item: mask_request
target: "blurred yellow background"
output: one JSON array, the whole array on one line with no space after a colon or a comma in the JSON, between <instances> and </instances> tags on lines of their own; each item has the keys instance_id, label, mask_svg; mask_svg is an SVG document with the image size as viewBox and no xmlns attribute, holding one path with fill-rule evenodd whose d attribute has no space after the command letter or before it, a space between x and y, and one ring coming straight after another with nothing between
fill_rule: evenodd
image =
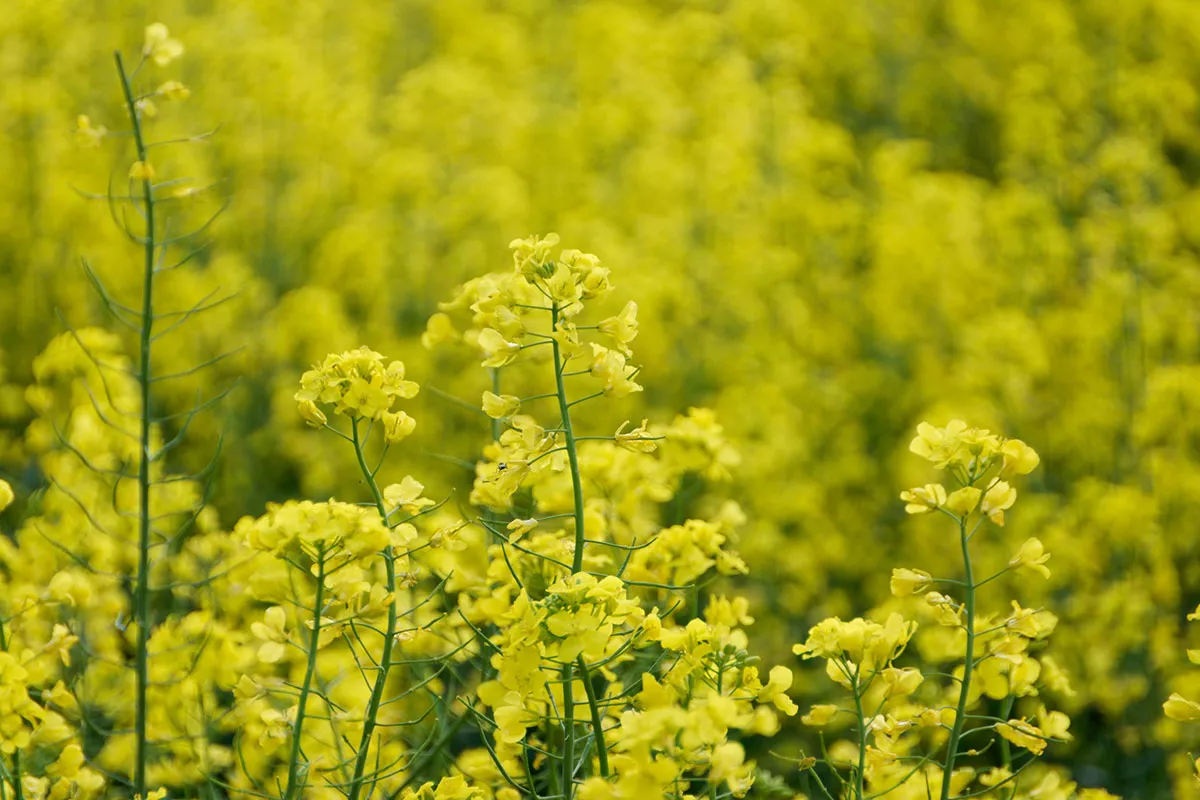
<instances>
[{"instance_id":1,"label":"blurred yellow background","mask_svg":"<svg viewBox=\"0 0 1200 800\"><path fill-rule=\"evenodd\" d=\"M187 408L197 391L241 379L217 415L196 422L179 464L202 466L218 430L226 440L214 501L225 525L275 499L355 494L356 474L336 440L307 434L291 400L299 373L327 353L365 344L407 362L415 380L473 401L484 387L419 346L426 318L459 281L506 263L510 238L552 230L612 266L619 300L639 301L646 394L624 401L623 416L666 419L689 403L714 406L743 458L730 491L750 517L739 546L749 562L761 649L781 655L815 620L887 603L891 566L952 567L956 553L936 523L905 519L896 492L927 477L904 453L915 423L959 417L1028 441L1044 459L1004 538L988 539L981 556L1002 564L1024 537L1038 535L1054 555L1050 581L1010 586L1026 605L1045 604L1061 616L1054 651L1073 679L1074 744L1052 751L1081 780L1138 798L1197 795L1182 727L1161 718L1170 691L1200 692L1200 671L1187 668L1185 616L1200 600L1200 362L1200 4L1192 0L750 0L671 2L193 0L15 0L0 13L0 357L1 472L28 493L41 482L21 444L32 359L64 325L110 324L79 266L83 256L118 290L139 286L139 259L114 230L104 203L83 199L129 169L126 150L75 146L76 116L123 131L112 49L137 47L147 22L164 21L188 50L172 73L193 89L185 104L163 108L154 132L163 139L220 129L204 143L162 149L158 172L215 184L203 203L229 206L211 230L213 247L161 285L160 309L184 308L209 292L239 294L155 353L159 372L174 372L228 350L244 348L209 373L163 387L164 410ZM434 454L469 455L483 433L478 423L426 391L403 466L442 476L443 491L463 479ZM797 700L818 700L825 683L799 681Z\"/></svg>"}]
</instances>

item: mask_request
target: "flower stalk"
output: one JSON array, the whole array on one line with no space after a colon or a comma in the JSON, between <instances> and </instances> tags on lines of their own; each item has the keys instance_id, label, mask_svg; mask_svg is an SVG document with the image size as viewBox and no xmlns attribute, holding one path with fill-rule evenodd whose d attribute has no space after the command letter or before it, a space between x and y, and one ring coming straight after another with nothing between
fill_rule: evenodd
<instances>
[{"instance_id":1,"label":"flower stalk","mask_svg":"<svg viewBox=\"0 0 1200 800\"><path fill-rule=\"evenodd\" d=\"M300 774L300 761L302 757L302 736L306 713L306 707L312 684L319 649L325 586L325 552L323 548L317 554L316 592L313 609L312 628L306 655L306 668L299 696L297 709L292 731L292 739L288 765L288 775L283 800L295 800L301 789L301 784L306 776Z\"/></svg>"},{"instance_id":2,"label":"flower stalk","mask_svg":"<svg viewBox=\"0 0 1200 800\"><path fill-rule=\"evenodd\" d=\"M976 589L969 546L970 538L967 528L967 519L964 515L959 521L960 542L964 568L964 579L963 583L966 638L963 675L960 684L960 689L955 718L947 745L948 749L944 766L941 793L941 800L950 800L951 782L959 745L963 734L973 668L976 639L975 625L976 601L975 595Z\"/></svg>"},{"instance_id":3,"label":"flower stalk","mask_svg":"<svg viewBox=\"0 0 1200 800\"><path fill-rule=\"evenodd\" d=\"M150 600L150 534L151 524L150 495L152 458L151 449L151 349L153 337L153 298L155 263L157 250L155 206L152 178L147 174L140 179L145 221L145 234L142 241L144 259L137 380L140 388L138 495L138 564L135 583L134 602L136 629L135 660L135 729L136 745L133 790L136 796L147 797L146 772L148 758L147 717L148 663L148 640L151 621ZM138 163L147 164L147 149L130 77L126 72L121 54L117 52L114 56L131 125Z\"/></svg>"},{"instance_id":4,"label":"flower stalk","mask_svg":"<svg viewBox=\"0 0 1200 800\"><path fill-rule=\"evenodd\" d=\"M391 598L388 604L386 629L376 675L364 717L362 737L355 757L354 772L347 794L348 800L358 800L363 784L372 738L377 725L378 714L387 679L392 666L393 652L397 629L395 564L393 550L390 543L382 553L385 565L385 588ZM382 493L366 460L360 435L358 420L352 420L352 438L357 460L385 526L390 527L387 510Z\"/></svg>"},{"instance_id":5,"label":"flower stalk","mask_svg":"<svg viewBox=\"0 0 1200 800\"><path fill-rule=\"evenodd\" d=\"M557 397L572 483L575 531L574 548L571 571L573 575L582 571L584 550L586 543L582 480L579 467L577 445L570 414L570 403L565 389L564 366L560 344L555 338L552 345ZM571 800L573 793L575 737L574 700L573 694L574 664L564 664L561 671L563 683L563 785L562 789L564 800ZM557 329L560 313L559 305L555 302L551 311L552 330ZM594 731L598 752L604 748L603 732L597 725ZM579 661L580 676L586 686L590 678L581 657ZM600 716L594 699L589 691L589 703L594 721Z\"/></svg>"}]
</instances>

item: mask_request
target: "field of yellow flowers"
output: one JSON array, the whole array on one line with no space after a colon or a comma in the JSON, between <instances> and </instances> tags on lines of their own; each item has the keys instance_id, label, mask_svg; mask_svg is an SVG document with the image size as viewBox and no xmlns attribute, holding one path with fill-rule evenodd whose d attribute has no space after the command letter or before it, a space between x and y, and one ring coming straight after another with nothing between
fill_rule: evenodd
<instances>
[{"instance_id":1,"label":"field of yellow flowers","mask_svg":"<svg viewBox=\"0 0 1200 800\"><path fill-rule=\"evenodd\" d=\"M270 0L16 0L0 19L0 800L648 800L652 797L865 800L1200 798L1200 4L1193 0L413 0L332 3Z\"/></svg>"}]
</instances>

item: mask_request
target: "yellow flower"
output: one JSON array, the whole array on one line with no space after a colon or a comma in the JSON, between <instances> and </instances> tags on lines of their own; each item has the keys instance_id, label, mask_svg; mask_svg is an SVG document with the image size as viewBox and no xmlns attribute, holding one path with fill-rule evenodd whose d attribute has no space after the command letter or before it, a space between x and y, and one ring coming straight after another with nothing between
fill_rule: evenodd
<instances>
[{"instance_id":1,"label":"yellow flower","mask_svg":"<svg viewBox=\"0 0 1200 800\"><path fill-rule=\"evenodd\" d=\"M613 340L617 348L627 356L633 355L629 345L637 336L639 327L637 317L638 305L633 301L629 301L618 315L602 320L598 325L598 330Z\"/></svg>"},{"instance_id":2,"label":"yellow flower","mask_svg":"<svg viewBox=\"0 0 1200 800\"><path fill-rule=\"evenodd\" d=\"M70 666L70 649L79 641L78 636L74 635L66 625L56 623L53 627L51 637L45 646L45 652L57 655L64 666Z\"/></svg>"},{"instance_id":3,"label":"yellow flower","mask_svg":"<svg viewBox=\"0 0 1200 800\"><path fill-rule=\"evenodd\" d=\"M129 178L133 180L153 180L156 174L154 167L149 162L141 161L136 161L131 166L129 172Z\"/></svg>"},{"instance_id":4,"label":"yellow flower","mask_svg":"<svg viewBox=\"0 0 1200 800\"><path fill-rule=\"evenodd\" d=\"M927 572L920 570L913 570L905 568L893 568L890 586L892 594L898 597L909 596L924 589L932 580L932 576Z\"/></svg>"},{"instance_id":5,"label":"yellow flower","mask_svg":"<svg viewBox=\"0 0 1200 800\"><path fill-rule=\"evenodd\" d=\"M98 147L101 141L107 134L107 129L103 126L97 126L93 127L88 116L80 114L77 118L77 127L74 135L76 144L81 147L87 148Z\"/></svg>"},{"instance_id":6,"label":"yellow flower","mask_svg":"<svg viewBox=\"0 0 1200 800\"><path fill-rule=\"evenodd\" d=\"M603 390L606 396L621 398L633 393L642 391L643 387L631 379L624 354L615 350L611 350L593 342L591 346L593 354L590 370L591 374L604 383Z\"/></svg>"},{"instance_id":7,"label":"yellow flower","mask_svg":"<svg viewBox=\"0 0 1200 800\"><path fill-rule=\"evenodd\" d=\"M921 514L929 512L940 506L944 505L947 499L946 489L940 484L928 484L901 493L900 499L906 503L905 510L907 514Z\"/></svg>"},{"instance_id":8,"label":"yellow flower","mask_svg":"<svg viewBox=\"0 0 1200 800\"><path fill-rule=\"evenodd\" d=\"M490 391L484 391L482 397L482 408L486 415L494 419L501 419L508 418L516 414L520 408L520 399L512 395L498 395Z\"/></svg>"},{"instance_id":9,"label":"yellow flower","mask_svg":"<svg viewBox=\"0 0 1200 800\"><path fill-rule=\"evenodd\" d=\"M399 509L410 515L418 514L423 509L435 505L433 500L422 496L424 489L424 485L411 476L405 476L399 484L388 485L383 491L385 503L389 510L389 514L392 510Z\"/></svg>"},{"instance_id":10,"label":"yellow flower","mask_svg":"<svg viewBox=\"0 0 1200 800\"><path fill-rule=\"evenodd\" d=\"M299 413L306 423L314 427L321 427L328 423L326 416L317 406L313 400L303 400L299 402Z\"/></svg>"},{"instance_id":11,"label":"yellow flower","mask_svg":"<svg viewBox=\"0 0 1200 800\"><path fill-rule=\"evenodd\" d=\"M997 481L989 487L983 498L980 509L994 523L999 526L1004 526L1004 512L1014 505L1017 495L1016 490L1004 481Z\"/></svg>"},{"instance_id":12,"label":"yellow flower","mask_svg":"<svg viewBox=\"0 0 1200 800\"><path fill-rule=\"evenodd\" d=\"M431 349L437 345L457 340L459 335L453 324L451 317L443 312L437 312L430 317L427 323L425 332L421 336L421 345L427 349Z\"/></svg>"},{"instance_id":13,"label":"yellow flower","mask_svg":"<svg viewBox=\"0 0 1200 800\"><path fill-rule=\"evenodd\" d=\"M234 697L239 701L244 701L256 698L263 694L263 688L251 677L247 673L242 673L239 678L233 689Z\"/></svg>"},{"instance_id":14,"label":"yellow flower","mask_svg":"<svg viewBox=\"0 0 1200 800\"><path fill-rule=\"evenodd\" d=\"M407 522L394 525L390 530L389 539L391 546L398 551L402 551L420 536L415 526Z\"/></svg>"},{"instance_id":15,"label":"yellow flower","mask_svg":"<svg viewBox=\"0 0 1200 800\"><path fill-rule=\"evenodd\" d=\"M1040 458L1034 450L1022 441L1018 439L1008 439L1001 445L1000 451L1003 456L1003 463L1002 472L1007 475L1013 474L1018 475L1025 475L1030 473L1040 464Z\"/></svg>"},{"instance_id":16,"label":"yellow flower","mask_svg":"<svg viewBox=\"0 0 1200 800\"><path fill-rule=\"evenodd\" d=\"M1044 565L1050 559L1050 554L1044 552L1042 543L1036 538L1030 538L1024 542L1009 563L1010 567L1014 569L1028 569L1047 579L1050 575L1050 569Z\"/></svg>"},{"instance_id":17,"label":"yellow flower","mask_svg":"<svg viewBox=\"0 0 1200 800\"><path fill-rule=\"evenodd\" d=\"M962 624L961 609L947 596L937 592L931 592L925 595L925 602L933 608L937 620L940 625L951 627L957 627Z\"/></svg>"},{"instance_id":18,"label":"yellow flower","mask_svg":"<svg viewBox=\"0 0 1200 800\"><path fill-rule=\"evenodd\" d=\"M959 489L950 494L944 505L946 509L960 515L964 516L974 511L977 507L982 494L981 490L975 487L967 486Z\"/></svg>"},{"instance_id":19,"label":"yellow flower","mask_svg":"<svg viewBox=\"0 0 1200 800\"><path fill-rule=\"evenodd\" d=\"M0 513L10 506L14 500L14 493L10 485L7 481L0 479Z\"/></svg>"},{"instance_id":20,"label":"yellow flower","mask_svg":"<svg viewBox=\"0 0 1200 800\"><path fill-rule=\"evenodd\" d=\"M522 740L525 736L527 728L538 724L540 718L535 714L527 710L521 705L520 696L517 692L510 692L507 698L508 704L495 708L494 715L500 741L509 744L514 744Z\"/></svg>"},{"instance_id":21,"label":"yellow flower","mask_svg":"<svg viewBox=\"0 0 1200 800\"><path fill-rule=\"evenodd\" d=\"M56 573L51 579L47 587L49 598L69 606L84 605L90 596L90 583L83 575L64 570Z\"/></svg>"},{"instance_id":22,"label":"yellow flower","mask_svg":"<svg viewBox=\"0 0 1200 800\"><path fill-rule=\"evenodd\" d=\"M610 269L599 266L593 266L584 273L580 286L583 299L594 299L602 296L611 290L610 275Z\"/></svg>"},{"instance_id":23,"label":"yellow flower","mask_svg":"<svg viewBox=\"0 0 1200 800\"><path fill-rule=\"evenodd\" d=\"M1013 614L1005 620L1005 627L1029 639L1037 639L1044 638L1050 634L1057 625L1058 619L1055 615L1048 611L1022 608L1016 600L1012 601Z\"/></svg>"},{"instance_id":24,"label":"yellow flower","mask_svg":"<svg viewBox=\"0 0 1200 800\"><path fill-rule=\"evenodd\" d=\"M1174 720L1186 722L1192 722L1200 720L1200 703L1189 700L1177 693L1173 693L1163 705L1164 712L1167 717Z\"/></svg>"},{"instance_id":25,"label":"yellow flower","mask_svg":"<svg viewBox=\"0 0 1200 800\"><path fill-rule=\"evenodd\" d=\"M390 407L391 399L385 391L381 380L375 375L370 381L358 376L350 378L348 387L343 397L343 403L345 407L352 415L367 419L378 419Z\"/></svg>"},{"instance_id":26,"label":"yellow flower","mask_svg":"<svg viewBox=\"0 0 1200 800\"><path fill-rule=\"evenodd\" d=\"M576 280L574 273L564 265L556 265L549 263L543 269L552 269L544 283L546 291L559 311L560 316L570 318L579 314L583 309L580 287Z\"/></svg>"},{"instance_id":27,"label":"yellow flower","mask_svg":"<svg viewBox=\"0 0 1200 800\"><path fill-rule=\"evenodd\" d=\"M526 333L526 328L523 319L510 307L503 305L497 305L492 312L491 326L505 337L514 340L521 339Z\"/></svg>"},{"instance_id":28,"label":"yellow flower","mask_svg":"<svg viewBox=\"0 0 1200 800\"><path fill-rule=\"evenodd\" d=\"M743 746L739 742L726 741L713 748L709 763L708 782L714 786L726 781L730 793L735 797L742 797L749 791L754 779L754 765L744 763L745 755Z\"/></svg>"},{"instance_id":29,"label":"yellow flower","mask_svg":"<svg viewBox=\"0 0 1200 800\"><path fill-rule=\"evenodd\" d=\"M49 689L43 691L41 701L45 705L51 706L73 717L77 716L79 712L79 707L75 696L60 679Z\"/></svg>"},{"instance_id":30,"label":"yellow flower","mask_svg":"<svg viewBox=\"0 0 1200 800\"><path fill-rule=\"evenodd\" d=\"M551 232L544 237L533 235L525 239L515 239L508 245L513 252L514 270L531 279L535 276L547 277L545 267L549 261L550 250L560 242L559 234Z\"/></svg>"},{"instance_id":31,"label":"yellow flower","mask_svg":"<svg viewBox=\"0 0 1200 800\"><path fill-rule=\"evenodd\" d=\"M388 444L396 444L411 435L416 426L416 420L404 411L382 413L382 419L384 426L385 439Z\"/></svg>"},{"instance_id":32,"label":"yellow flower","mask_svg":"<svg viewBox=\"0 0 1200 800\"><path fill-rule=\"evenodd\" d=\"M142 54L159 66L165 66L183 54L184 48L181 42L170 37L168 28L161 23L153 23L145 28L145 40Z\"/></svg>"},{"instance_id":33,"label":"yellow flower","mask_svg":"<svg viewBox=\"0 0 1200 800\"><path fill-rule=\"evenodd\" d=\"M1071 721L1068 715L1060 711L1050 711L1043 705L1039 705L1037 714L1039 726L1048 737L1068 741L1074 737L1068 732Z\"/></svg>"},{"instance_id":34,"label":"yellow flower","mask_svg":"<svg viewBox=\"0 0 1200 800\"><path fill-rule=\"evenodd\" d=\"M261 663L271 664L281 661L286 652L286 645L289 641L286 629L286 616L282 607L272 606L265 611L263 623L256 621L251 624L251 633L262 642L256 655Z\"/></svg>"},{"instance_id":35,"label":"yellow flower","mask_svg":"<svg viewBox=\"0 0 1200 800\"><path fill-rule=\"evenodd\" d=\"M1046 746L1045 734L1037 727L1023 719L1012 719L1005 723L1001 723L996 726L997 732L1005 739L1027 750L1036 755L1043 753Z\"/></svg>"},{"instance_id":36,"label":"yellow flower","mask_svg":"<svg viewBox=\"0 0 1200 800\"><path fill-rule=\"evenodd\" d=\"M909 695L917 689L925 679L919 669L910 667L906 668L888 667L881 672L884 682L888 687L888 697Z\"/></svg>"},{"instance_id":37,"label":"yellow flower","mask_svg":"<svg viewBox=\"0 0 1200 800\"><path fill-rule=\"evenodd\" d=\"M478 335L478 345L484 352L485 357L482 366L495 368L504 366L512 362L521 353L521 346L517 343L508 340L498 331L492 328L485 328Z\"/></svg>"},{"instance_id":38,"label":"yellow flower","mask_svg":"<svg viewBox=\"0 0 1200 800\"><path fill-rule=\"evenodd\" d=\"M506 529L509 533L509 537L510 541L516 541L532 530L538 525L538 521L532 518L526 519L517 518L512 520L507 524Z\"/></svg>"},{"instance_id":39,"label":"yellow flower","mask_svg":"<svg viewBox=\"0 0 1200 800\"><path fill-rule=\"evenodd\" d=\"M1048 688L1057 693L1067 697L1073 697L1077 694L1070 684L1069 676L1057 662L1052 655L1043 655L1040 659L1042 666L1041 682Z\"/></svg>"},{"instance_id":40,"label":"yellow flower","mask_svg":"<svg viewBox=\"0 0 1200 800\"><path fill-rule=\"evenodd\" d=\"M574 323L566 320L560 320L554 331L550 334L551 338L558 343L561 355L564 361L570 361L587 355L590 349L587 342L582 341L579 335L578 328Z\"/></svg>"},{"instance_id":41,"label":"yellow flower","mask_svg":"<svg viewBox=\"0 0 1200 800\"><path fill-rule=\"evenodd\" d=\"M626 432L624 428L631 423L627 421L622 423L614 434L614 438L618 446L633 452L648 453L654 452L657 448L657 441L658 437L651 435L647 428L648 420L644 419L639 427Z\"/></svg>"},{"instance_id":42,"label":"yellow flower","mask_svg":"<svg viewBox=\"0 0 1200 800\"><path fill-rule=\"evenodd\" d=\"M917 430L918 435L911 441L909 448L911 452L934 463L940 470L953 461L961 459L964 447L962 437L967 428L966 423L960 420L953 420L944 428L938 428L926 422L919 423Z\"/></svg>"},{"instance_id":43,"label":"yellow flower","mask_svg":"<svg viewBox=\"0 0 1200 800\"><path fill-rule=\"evenodd\" d=\"M838 706L834 704L821 704L812 706L809 712L801 717L801 722L805 725L813 727L820 727L829 723L836 715L840 710Z\"/></svg>"},{"instance_id":44,"label":"yellow flower","mask_svg":"<svg viewBox=\"0 0 1200 800\"><path fill-rule=\"evenodd\" d=\"M384 356L365 347L354 350L327 355L321 364L301 375L300 388L294 395L301 413L310 424L323 425L324 415L313 407L317 404L328 404L334 407L335 413L347 415L354 419L382 419L390 443L395 443L412 432L416 424L404 412L388 415L396 398L410 399L418 394L420 387L416 382L406 380L404 362L393 361L385 366Z\"/></svg>"},{"instance_id":45,"label":"yellow flower","mask_svg":"<svg viewBox=\"0 0 1200 800\"><path fill-rule=\"evenodd\" d=\"M170 80L159 86L156 93L170 100L177 101L187 99L190 95L190 89L179 81L175 80Z\"/></svg>"},{"instance_id":46,"label":"yellow flower","mask_svg":"<svg viewBox=\"0 0 1200 800\"><path fill-rule=\"evenodd\" d=\"M84 763L84 757L81 747L75 743L71 743L64 747L57 760L47 768L47 773L53 776L69 779L73 779L79 772Z\"/></svg>"},{"instance_id":47,"label":"yellow flower","mask_svg":"<svg viewBox=\"0 0 1200 800\"><path fill-rule=\"evenodd\" d=\"M1011 771L1001 767L993 767L982 773L979 777L979 781L982 785L992 787L1007 782L1012 775Z\"/></svg>"},{"instance_id":48,"label":"yellow flower","mask_svg":"<svg viewBox=\"0 0 1200 800\"><path fill-rule=\"evenodd\" d=\"M770 670L768 682L759 692L756 699L761 703L772 702L775 707L789 716L795 715L798 709L794 702L787 696L786 691L791 687L794 678L791 670L783 666L775 666Z\"/></svg>"}]
</instances>

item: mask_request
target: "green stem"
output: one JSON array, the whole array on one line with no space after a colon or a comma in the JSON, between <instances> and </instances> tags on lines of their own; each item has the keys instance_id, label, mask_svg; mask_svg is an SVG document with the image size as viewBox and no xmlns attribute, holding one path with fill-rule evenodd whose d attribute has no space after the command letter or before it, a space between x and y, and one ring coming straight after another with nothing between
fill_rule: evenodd
<instances>
[{"instance_id":1,"label":"green stem","mask_svg":"<svg viewBox=\"0 0 1200 800\"><path fill-rule=\"evenodd\" d=\"M288 766L288 778L283 800L293 800L300 791L299 764L301 753L303 724L305 719L307 699L310 693L317 659L322 613L324 603L325 553L322 549L318 554L317 586L313 610L312 629L307 656L306 670L299 697L296 719L293 728L293 737Z\"/></svg>"},{"instance_id":2,"label":"green stem","mask_svg":"<svg viewBox=\"0 0 1200 800\"><path fill-rule=\"evenodd\" d=\"M1002 763L1004 768L1011 771L1012 765L1012 760L1011 749L1008 740L1000 737L1000 744L1002 759ZM1006 721L1010 718L1015 699L1015 695L1010 693L1005 699L1002 706L1001 714L1001 718Z\"/></svg>"},{"instance_id":3,"label":"green stem","mask_svg":"<svg viewBox=\"0 0 1200 800\"><path fill-rule=\"evenodd\" d=\"M864 785L866 739L867 735L866 724L863 714L862 696L856 674L852 682L852 688L856 708L857 718L858 752L858 765L855 780L855 800L862 800L865 796ZM861 669L861 665L857 668Z\"/></svg>"},{"instance_id":4,"label":"green stem","mask_svg":"<svg viewBox=\"0 0 1200 800\"><path fill-rule=\"evenodd\" d=\"M960 541L964 567L964 597L966 636L963 676L960 685L960 693L956 711L956 715L948 743L948 749L943 772L943 782L941 792L941 800L950 800L951 781L959 744L964 728L971 678L974 665L975 627L975 586L969 548L969 541L965 517L959 521L960 531Z\"/></svg>"},{"instance_id":5,"label":"green stem","mask_svg":"<svg viewBox=\"0 0 1200 800\"><path fill-rule=\"evenodd\" d=\"M571 800L573 793L575 734L573 685L574 675L573 665L564 664L561 672L563 683L563 728L564 738L562 770L562 778L563 782L562 793L564 800Z\"/></svg>"},{"instance_id":6,"label":"green stem","mask_svg":"<svg viewBox=\"0 0 1200 800\"><path fill-rule=\"evenodd\" d=\"M151 402L151 343L153 320L153 281L156 250L155 208L151 178L142 178L142 193L145 209L144 266L143 291L139 337L139 370L137 375L141 392L138 487L139 491L138 526L138 563L134 596L136 632L135 668L136 678L135 701L135 731L136 743L134 784L134 796L147 797L146 772L148 757L147 722L148 642L150 623L150 597L149 574L150 568ZM131 123L138 161L145 163L148 158L132 87L119 52L114 54Z\"/></svg>"},{"instance_id":7,"label":"green stem","mask_svg":"<svg viewBox=\"0 0 1200 800\"><path fill-rule=\"evenodd\" d=\"M594 738L598 757L600 773L602 777L608 777L609 769L607 749L602 726L602 719L595 691L588 676L586 665L581 654L577 660L581 674L584 678L583 682L590 710Z\"/></svg>"},{"instance_id":8,"label":"green stem","mask_svg":"<svg viewBox=\"0 0 1200 800\"><path fill-rule=\"evenodd\" d=\"M585 542L584 511L582 483L578 459L576 440L573 429L563 375L563 364L560 345L557 340L553 340L553 358L555 370L556 388L572 481L575 528L575 550L573 555L572 574L582 571ZM552 310L552 327L556 328L559 313L557 303Z\"/></svg>"},{"instance_id":9,"label":"green stem","mask_svg":"<svg viewBox=\"0 0 1200 800\"><path fill-rule=\"evenodd\" d=\"M500 395L501 389L500 372L498 368L491 368L488 370L490 375L493 394ZM502 421L499 419L490 418L492 441L499 441L502 431Z\"/></svg>"},{"instance_id":10,"label":"green stem","mask_svg":"<svg viewBox=\"0 0 1200 800\"><path fill-rule=\"evenodd\" d=\"M377 719L387 679L392 666L393 648L396 636L397 622L395 591L396 586L394 554L390 544L383 551L386 574L386 590L393 597L388 606L386 631L378 670L364 717L363 732L355 760L354 774L348 791L347 800L358 800L362 786L372 737L377 725ZM388 525L387 509L380 489L366 462L358 427L358 419L352 422L352 437L358 463L370 490L384 524Z\"/></svg>"},{"instance_id":11,"label":"green stem","mask_svg":"<svg viewBox=\"0 0 1200 800\"><path fill-rule=\"evenodd\" d=\"M575 529L575 546L572 562L572 575L582 571L584 550L586 545L585 536L583 490L577 450L563 374L564 365L559 341L555 339L552 343L556 390L572 481ZM575 733L574 728L573 665L567 664L562 667L564 704L563 715L564 746L563 751L563 779L562 794L563 800L571 800L573 793L573 785ZM552 308L552 329L556 329L560 310L556 302ZM581 664L581 677L586 685L590 677L586 669Z\"/></svg>"}]
</instances>

